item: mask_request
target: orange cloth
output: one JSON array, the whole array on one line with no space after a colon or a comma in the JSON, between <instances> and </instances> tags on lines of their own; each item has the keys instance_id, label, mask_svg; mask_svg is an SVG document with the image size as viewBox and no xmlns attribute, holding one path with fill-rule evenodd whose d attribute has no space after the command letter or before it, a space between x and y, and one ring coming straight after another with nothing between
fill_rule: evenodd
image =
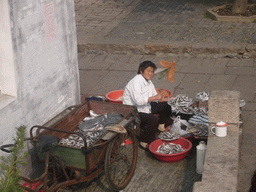
<instances>
[{"instance_id":1,"label":"orange cloth","mask_svg":"<svg viewBox=\"0 0 256 192\"><path fill-rule=\"evenodd\" d=\"M172 61L174 62L169 62L165 61L161 60L163 61L160 61L160 64L165 68L169 68L167 74L166 72L167 81L170 80L168 81L174 82L174 77L176 65L176 60Z\"/></svg>"}]
</instances>

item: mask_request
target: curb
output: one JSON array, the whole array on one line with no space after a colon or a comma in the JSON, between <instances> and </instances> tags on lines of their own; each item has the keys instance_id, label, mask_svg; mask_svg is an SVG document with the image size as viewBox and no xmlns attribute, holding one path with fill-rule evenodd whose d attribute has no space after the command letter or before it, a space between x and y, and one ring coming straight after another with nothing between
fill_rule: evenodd
<instances>
[{"instance_id":1,"label":"curb","mask_svg":"<svg viewBox=\"0 0 256 192\"><path fill-rule=\"evenodd\" d=\"M215 43L200 43L178 42L168 44L143 44L139 45L133 44L102 43L103 44L94 43L90 43L78 44L78 53L85 53L88 51L102 51L106 52L110 54L124 54L147 55L170 54L183 54L185 53L198 55L196 54L242 54L246 52L252 57L256 57L256 45L252 44L229 44L225 43L221 44Z\"/></svg>"}]
</instances>

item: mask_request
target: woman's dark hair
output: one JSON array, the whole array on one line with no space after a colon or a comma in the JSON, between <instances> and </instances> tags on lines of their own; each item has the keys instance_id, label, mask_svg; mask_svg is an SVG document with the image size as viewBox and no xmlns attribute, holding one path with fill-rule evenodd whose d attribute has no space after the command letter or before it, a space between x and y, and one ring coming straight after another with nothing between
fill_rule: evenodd
<instances>
[{"instance_id":1,"label":"woman's dark hair","mask_svg":"<svg viewBox=\"0 0 256 192\"><path fill-rule=\"evenodd\" d=\"M144 71L147 67L152 67L154 71L158 68L156 66L153 62L149 61L145 61L143 62L139 65L139 66L137 74L141 74L141 70L143 73Z\"/></svg>"}]
</instances>

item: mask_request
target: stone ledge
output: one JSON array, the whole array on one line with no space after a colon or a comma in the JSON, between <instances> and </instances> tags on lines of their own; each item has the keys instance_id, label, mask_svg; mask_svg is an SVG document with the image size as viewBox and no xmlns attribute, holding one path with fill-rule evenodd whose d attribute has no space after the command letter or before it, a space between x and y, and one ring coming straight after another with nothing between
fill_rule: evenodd
<instances>
[{"instance_id":1,"label":"stone ledge","mask_svg":"<svg viewBox=\"0 0 256 192\"><path fill-rule=\"evenodd\" d=\"M229 123L227 129L227 136L220 138L213 135L210 129L215 123L211 123L209 127L209 131L207 144L207 148L205 156L204 167L204 171L202 177L202 181L194 183L194 192L211 192L228 191L237 192L238 163L239 161L239 123ZM229 114L231 113L234 117L230 120L227 119L231 117L227 114L222 120L224 121L235 122L239 121L239 113L233 113L233 111L239 111L239 99L238 95L240 96L239 92L235 91L213 91L210 96L209 103L209 119L219 121L216 117L218 117L219 110L226 110L225 113ZM221 105L217 107L211 107L217 100ZM231 102L224 103L228 100L227 99ZM212 115L214 118L211 118Z\"/></svg>"},{"instance_id":2,"label":"stone ledge","mask_svg":"<svg viewBox=\"0 0 256 192\"><path fill-rule=\"evenodd\" d=\"M228 132L226 137L222 138L217 137L211 133L210 133L208 137L207 148L205 157L204 170L202 177L202 181L194 183L194 192L203 192L208 191L206 192L230 191L237 192L237 181L238 171L239 149L239 124L228 124ZM212 123L210 127L214 126Z\"/></svg>"},{"instance_id":3,"label":"stone ledge","mask_svg":"<svg viewBox=\"0 0 256 192\"><path fill-rule=\"evenodd\" d=\"M211 123L215 123L221 121L223 121L227 123L239 123L239 116L240 114L239 109L240 93L241 92L237 91L236 91L214 90L216 91L212 91L210 96L211 96L208 103L209 103L208 108L209 106L209 122Z\"/></svg>"},{"instance_id":4,"label":"stone ledge","mask_svg":"<svg viewBox=\"0 0 256 192\"><path fill-rule=\"evenodd\" d=\"M227 6L225 5L221 5L223 6L219 6L212 8L208 9L206 13L206 15L212 19L217 21L232 22L254 22L252 21L256 20L256 15L255 15L248 17L242 16L244 17L240 16L221 16L215 13L214 11L218 10L219 8L223 8ZM251 6L255 4L250 4L247 6Z\"/></svg>"}]
</instances>

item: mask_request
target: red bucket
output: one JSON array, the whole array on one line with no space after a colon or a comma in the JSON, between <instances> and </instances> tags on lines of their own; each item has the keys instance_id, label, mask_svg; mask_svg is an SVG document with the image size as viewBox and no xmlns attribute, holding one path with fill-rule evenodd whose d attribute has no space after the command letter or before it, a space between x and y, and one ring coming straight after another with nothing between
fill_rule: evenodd
<instances>
[{"instance_id":1,"label":"red bucket","mask_svg":"<svg viewBox=\"0 0 256 192\"><path fill-rule=\"evenodd\" d=\"M111 102L114 103L118 103L122 104L122 99L124 91L125 90L116 90L111 92L110 92L106 94L106 98Z\"/></svg>"},{"instance_id":2,"label":"red bucket","mask_svg":"<svg viewBox=\"0 0 256 192\"><path fill-rule=\"evenodd\" d=\"M149 150L154 154L155 158L156 158L161 161L166 162L177 162L182 160L186 157L188 153L191 149L192 148L192 144L189 140L182 137L179 138L179 139L171 141L164 141L160 139L153 141L149 146ZM179 153L171 154L164 154L158 153L156 152L159 146L163 144L164 142L169 143L180 144L183 149L185 149L186 150Z\"/></svg>"}]
</instances>

